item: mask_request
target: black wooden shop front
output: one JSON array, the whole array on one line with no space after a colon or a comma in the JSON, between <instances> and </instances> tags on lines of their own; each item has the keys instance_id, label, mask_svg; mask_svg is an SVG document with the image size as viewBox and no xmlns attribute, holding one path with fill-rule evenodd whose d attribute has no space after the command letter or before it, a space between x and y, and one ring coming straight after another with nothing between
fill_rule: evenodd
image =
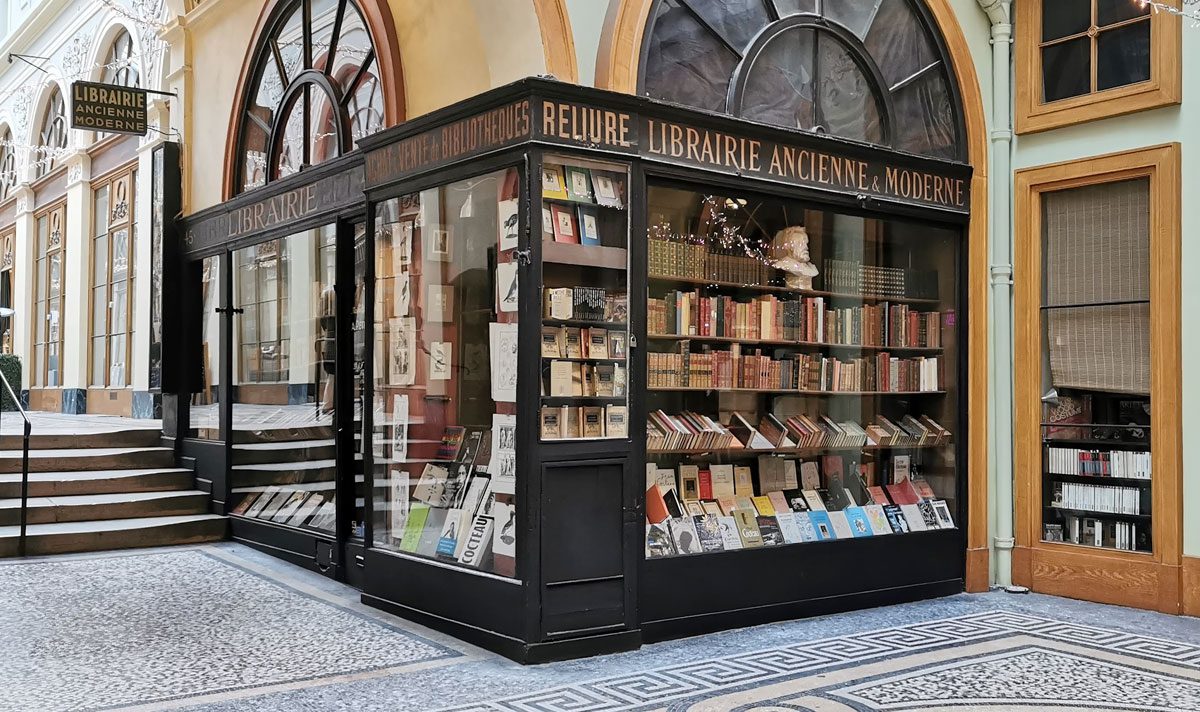
<instances>
[{"instance_id":1,"label":"black wooden shop front","mask_svg":"<svg viewBox=\"0 0 1200 712\"><path fill-rule=\"evenodd\" d=\"M552 81L527 78L364 139L358 150L187 218L182 271L187 296L177 314L188 336L174 351L185 377L173 411L180 452L213 495L214 511L230 514L234 539L362 588L364 601L528 663L633 648L645 641L963 591L966 518L966 376L965 235L971 170L968 166ZM677 527L667 555L648 556L647 486L664 472L745 473L756 505L764 507L778 459L785 479L811 462L824 494L835 469L870 485L904 481L896 467L931 485L955 524L923 531L782 545L710 546L692 556ZM866 439L866 443L657 445L647 453L647 419L696 412L717 420L827 416L833 424L929 416L950 432L937 444ZM803 226L820 276L810 288L786 287L771 236ZM794 309L829 310L818 337L797 336ZM691 499L678 478L680 505L722 514L715 491ZM819 382L816 388L778 382L804 362ZM717 364L757 358L761 371L730 374ZM890 335L879 344L869 321L887 324ZM896 342L911 321L912 342Z\"/></svg>"}]
</instances>

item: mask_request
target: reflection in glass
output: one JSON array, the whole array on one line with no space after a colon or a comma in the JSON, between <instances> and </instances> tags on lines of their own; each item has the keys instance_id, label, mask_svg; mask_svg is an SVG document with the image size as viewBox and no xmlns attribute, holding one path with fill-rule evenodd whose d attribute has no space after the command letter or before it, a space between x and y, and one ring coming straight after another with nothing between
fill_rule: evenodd
<instances>
[{"instance_id":1,"label":"reflection in glass","mask_svg":"<svg viewBox=\"0 0 1200 712\"><path fill-rule=\"evenodd\" d=\"M654 26L658 29L651 37L648 52L645 91L650 96L713 111L725 111L729 80L739 59L721 41L695 19L687 9L681 6L679 0L663 0L660 4Z\"/></svg>"},{"instance_id":2,"label":"reflection in glass","mask_svg":"<svg viewBox=\"0 0 1200 712\"><path fill-rule=\"evenodd\" d=\"M193 389L189 411L189 437L208 440L220 439L218 406L220 397L219 368L221 333L221 319L217 309L222 305L219 294L220 284L220 262L218 256L203 258L200 267L201 308L199 313L201 342L197 362L199 369L196 382L190 384Z\"/></svg>"},{"instance_id":3,"label":"reflection in glass","mask_svg":"<svg viewBox=\"0 0 1200 712\"><path fill-rule=\"evenodd\" d=\"M763 0L685 0L686 4L706 23L715 29L720 36L738 53L743 53L753 38L770 20Z\"/></svg>"},{"instance_id":4,"label":"reflection in glass","mask_svg":"<svg viewBox=\"0 0 1200 712\"><path fill-rule=\"evenodd\" d=\"M1119 28L1101 32L1097 37L1097 90L1101 91L1112 88L1147 81L1151 78L1151 58L1150 54L1151 26L1147 19Z\"/></svg>"},{"instance_id":5,"label":"reflection in glass","mask_svg":"<svg viewBox=\"0 0 1200 712\"><path fill-rule=\"evenodd\" d=\"M867 50L882 74L888 87L893 87L938 61L937 53L928 34L924 29L916 13L907 0L882 0L878 13L864 42ZM903 127L903 122L898 120L897 125Z\"/></svg>"},{"instance_id":6,"label":"reflection in glass","mask_svg":"<svg viewBox=\"0 0 1200 712\"><path fill-rule=\"evenodd\" d=\"M852 33L860 39L865 37L879 7L881 0L825 0L823 4L826 18L844 25Z\"/></svg>"},{"instance_id":7,"label":"reflection in glass","mask_svg":"<svg viewBox=\"0 0 1200 712\"><path fill-rule=\"evenodd\" d=\"M1058 44L1045 47L1042 51L1042 70L1044 81L1044 102L1051 102L1085 94L1090 91L1091 39L1084 37Z\"/></svg>"},{"instance_id":8,"label":"reflection in glass","mask_svg":"<svg viewBox=\"0 0 1200 712\"><path fill-rule=\"evenodd\" d=\"M1046 42L1078 34L1086 31L1091 24L1093 0L1053 0L1048 3L1044 3L1042 15L1042 41ZM1125 0L1118 0L1130 5L1136 4Z\"/></svg>"},{"instance_id":9,"label":"reflection in glass","mask_svg":"<svg viewBox=\"0 0 1200 712\"><path fill-rule=\"evenodd\" d=\"M813 68L815 33L808 29L797 29L781 33L770 41L754 60L742 100L742 116L767 123L809 130L815 126L814 87Z\"/></svg>"},{"instance_id":10,"label":"reflection in glass","mask_svg":"<svg viewBox=\"0 0 1200 712\"><path fill-rule=\"evenodd\" d=\"M883 141L881 121L882 111L869 83L852 56L841 42L832 36L822 33L819 37L819 63L821 70L819 89L820 122L828 133L847 138L879 143Z\"/></svg>"},{"instance_id":11,"label":"reflection in glass","mask_svg":"<svg viewBox=\"0 0 1200 712\"><path fill-rule=\"evenodd\" d=\"M941 72L931 72L894 93L894 103L897 127L904 127L897 132L896 148L913 153L949 158L954 158L956 132L952 105L946 82Z\"/></svg>"},{"instance_id":12,"label":"reflection in glass","mask_svg":"<svg viewBox=\"0 0 1200 712\"><path fill-rule=\"evenodd\" d=\"M505 218L516 215L519 193L517 170L511 169L384 201L375 207L374 253L375 257L372 457L373 541L375 547L511 577L516 576L516 313L503 306L497 263L515 265L515 245L503 240Z\"/></svg>"}]
</instances>

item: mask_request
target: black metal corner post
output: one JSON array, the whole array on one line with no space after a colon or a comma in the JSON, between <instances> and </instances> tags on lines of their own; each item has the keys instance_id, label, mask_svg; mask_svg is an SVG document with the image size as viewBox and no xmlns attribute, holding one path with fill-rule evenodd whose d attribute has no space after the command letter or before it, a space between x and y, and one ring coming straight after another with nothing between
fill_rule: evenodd
<instances>
[{"instance_id":1,"label":"black metal corner post","mask_svg":"<svg viewBox=\"0 0 1200 712\"><path fill-rule=\"evenodd\" d=\"M645 483L647 403L648 397L646 370L647 354L648 244L645 238L648 233L648 190L646 173L640 160L631 162L627 205L630 235L628 240L629 262L627 279L629 299L629 367L627 389L630 404L629 431L631 441L630 466L626 471L627 477L624 507L624 551L626 586L626 625L629 630L640 629L640 573L645 559L643 542L645 538Z\"/></svg>"},{"instance_id":2,"label":"black metal corner post","mask_svg":"<svg viewBox=\"0 0 1200 712\"><path fill-rule=\"evenodd\" d=\"M523 535L518 542L517 572L524 588L524 641L538 641L541 624L541 488L542 471L539 445L540 371L540 338L542 319L542 217L540 173L544 155L540 148L526 151L521 169L520 233L524 241L519 250L525 257L518 266L519 281L517 415L518 456L517 518Z\"/></svg>"},{"instance_id":3,"label":"black metal corner post","mask_svg":"<svg viewBox=\"0 0 1200 712\"><path fill-rule=\"evenodd\" d=\"M219 369L220 379L218 386L218 415L222 454L220 466L225 476L221 494L222 515L229 512L232 495L232 451L235 440L233 402L235 392L233 359L234 329L234 317L239 310L233 305L234 261L232 252L225 250L219 254L220 324Z\"/></svg>"},{"instance_id":4,"label":"black metal corner post","mask_svg":"<svg viewBox=\"0 0 1200 712\"><path fill-rule=\"evenodd\" d=\"M355 484L354 405L354 361L353 306L355 286L354 281L354 224L345 220L338 220L335 225L335 328L336 338L334 388L334 413L336 473L335 578L345 580L347 573L347 540L351 538L356 498ZM364 486L368 485L370 478L364 474Z\"/></svg>"}]
</instances>

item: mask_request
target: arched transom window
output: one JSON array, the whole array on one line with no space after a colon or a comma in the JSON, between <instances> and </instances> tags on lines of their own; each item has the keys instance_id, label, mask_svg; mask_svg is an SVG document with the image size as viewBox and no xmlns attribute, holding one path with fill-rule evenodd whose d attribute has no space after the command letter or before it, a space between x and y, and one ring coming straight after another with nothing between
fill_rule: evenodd
<instances>
[{"instance_id":1,"label":"arched transom window","mask_svg":"<svg viewBox=\"0 0 1200 712\"><path fill-rule=\"evenodd\" d=\"M40 178L50 173L56 165L56 160L67 144L67 131L64 102L61 92L55 85L47 102L41 119L37 154L34 158L35 166L35 178Z\"/></svg>"},{"instance_id":2,"label":"arched transom window","mask_svg":"<svg viewBox=\"0 0 1200 712\"><path fill-rule=\"evenodd\" d=\"M258 44L238 130L237 174L235 184L241 190L253 188L352 150L354 141L384 128L384 104L375 47L370 31L355 0L291 0L274 14Z\"/></svg>"},{"instance_id":3,"label":"arched transom window","mask_svg":"<svg viewBox=\"0 0 1200 712\"><path fill-rule=\"evenodd\" d=\"M652 97L768 123L878 144L909 152L950 159L964 159L958 103L945 58L920 0L657 0L648 20L641 70L641 92Z\"/></svg>"},{"instance_id":4,"label":"arched transom window","mask_svg":"<svg viewBox=\"0 0 1200 712\"><path fill-rule=\"evenodd\" d=\"M102 82L108 84L114 84L129 87L140 87L140 78L132 38L126 30L122 29L114 39L105 57Z\"/></svg>"},{"instance_id":5,"label":"arched transom window","mask_svg":"<svg viewBox=\"0 0 1200 712\"><path fill-rule=\"evenodd\" d=\"M16 153L11 130L6 127L0 138L0 202L8 200L17 181L16 160Z\"/></svg>"}]
</instances>

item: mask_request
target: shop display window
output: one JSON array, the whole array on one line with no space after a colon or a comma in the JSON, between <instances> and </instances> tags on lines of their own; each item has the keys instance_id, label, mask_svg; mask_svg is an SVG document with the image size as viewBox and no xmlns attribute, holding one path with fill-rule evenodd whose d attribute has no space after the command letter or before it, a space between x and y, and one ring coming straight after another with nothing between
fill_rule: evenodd
<instances>
[{"instance_id":1,"label":"shop display window","mask_svg":"<svg viewBox=\"0 0 1200 712\"><path fill-rule=\"evenodd\" d=\"M904 535L959 527L959 469L955 455L959 439L959 233L955 230L897 220L863 218L822 209L804 202L651 182L648 191L646 557L667 557L863 537Z\"/></svg>"},{"instance_id":2,"label":"shop display window","mask_svg":"<svg viewBox=\"0 0 1200 712\"><path fill-rule=\"evenodd\" d=\"M200 343L196 381L192 385L193 391L188 409L189 419L188 436L204 440L220 440L219 402L221 397L220 372L221 317L218 310L221 305L220 292L220 257L210 256L199 261L199 287L201 291L200 313L194 316L200 320Z\"/></svg>"},{"instance_id":3,"label":"shop display window","mask_svg":"<svg viewBox=\"0 0 1200 712\"><path fill-rule=\"evenodd\" d=\"M1042 200L1043 249L1041 323L1042 351L1042 540L1140 552L1152 551L1151 380L1150 180L1140 178L1044 193Z\"/></svg>"},{"instance_id":4,"label":"shop display window","mask_svg":"<svg viewBox=\"0 0 1200 712\"><path fill-rule=\"evenodd\" d=\"M583 160L546 157L541 171L543 284L541 343L540 437L542 441L628 439L629 351L628 244L629 224L627 204L628 168Z\"/></svg>"},{"instance_id":5,"label":"shop display window","mask_svg":"<svg viewBox=\"0 0 1200 712\"><path fill-rule=\"evenodd\" d=\"M377 548L509 577L516 577L518 277L522 267L519 171L507 169L384 201L374 207L374 332L372 441L373 544Z\"/></svg>"}]
</instances>

